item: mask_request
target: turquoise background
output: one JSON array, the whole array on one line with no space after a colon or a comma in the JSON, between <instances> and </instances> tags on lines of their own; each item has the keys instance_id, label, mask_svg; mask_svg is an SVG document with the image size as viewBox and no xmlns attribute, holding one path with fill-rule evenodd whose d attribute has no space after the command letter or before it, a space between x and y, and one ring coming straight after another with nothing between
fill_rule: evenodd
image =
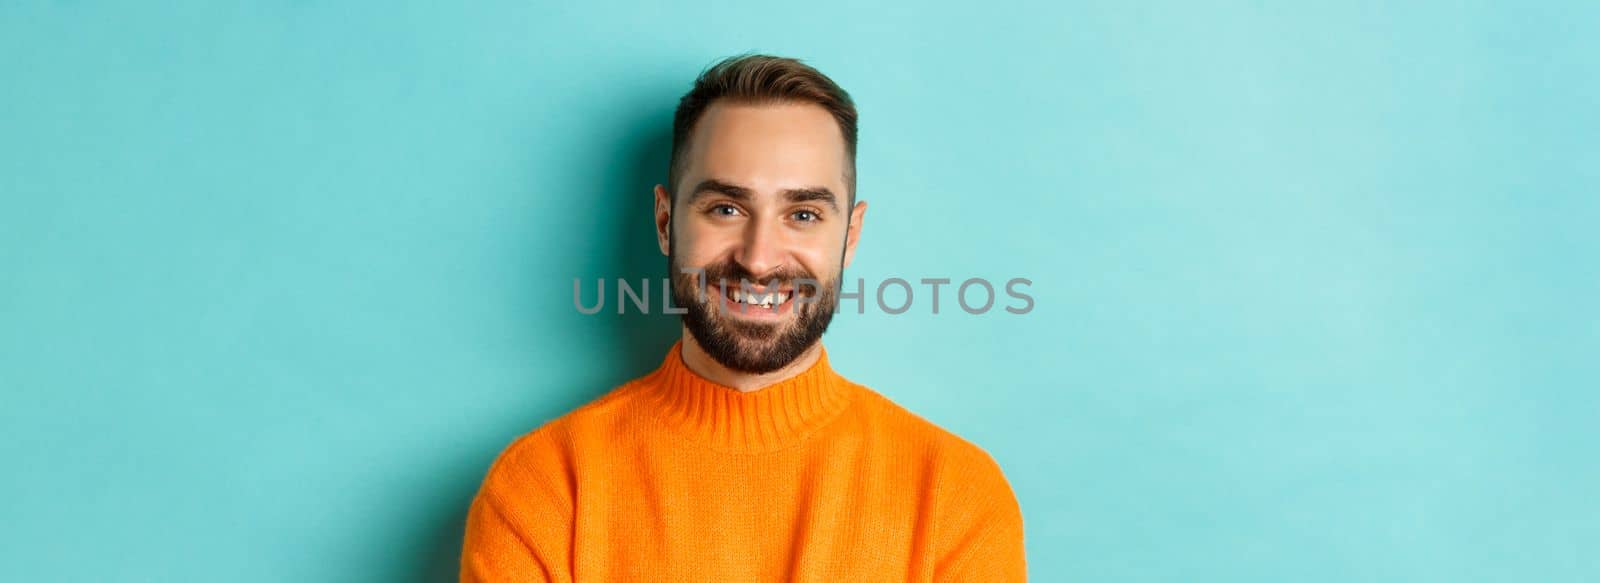
<instances>
[{"instance_id":1,"label":"turquoise background","mask_svg":"<svg viewBox=\"0 0 1600 583\"><path fill-rule=\"evenodd\" d=\"M1600 259L1600 10L1594 3L899 3L397 3L7 2L0 6L0 399L0 579L15 581L447 581L454 577L465 508L491 458L514 437L656 366L677 328L668 316L580 316L571 303L572 278L663 276L650 228L650 186L663 179L671 109L694 75L715 58L751 49L804 57L851 90L861 108L860 194L871 206L853 277L1032 278L1033 313L968 316L943 297L942 314L842 314L826 339L838 369L989 450L1002 464L1024 507L1030 570L1037 581L1600 581Z\"/></svg>"}]
</instances>

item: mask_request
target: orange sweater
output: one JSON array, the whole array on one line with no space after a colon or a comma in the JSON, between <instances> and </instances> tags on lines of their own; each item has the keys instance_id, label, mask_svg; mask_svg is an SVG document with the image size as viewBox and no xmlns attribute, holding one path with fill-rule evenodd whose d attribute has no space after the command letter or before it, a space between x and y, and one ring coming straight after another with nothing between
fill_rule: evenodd
<instances>
[{"instance_id":1,"label":"orange sweater","mask_svg":"<svg viewBox=\"0 0 1600 583\"><path fill-rule=\"evenodd\" d=\"M461 581L681 581L685 582L778 581L960 581L1005 582L1026 580L1020 505L997 464L985 451L832 371L824 350L816 363L799 376L744 394L697 376L682 363L680 340L656 371L619 387L515 440L495 460L469 510L461 569Z\"/></svg>"}]
</instances>

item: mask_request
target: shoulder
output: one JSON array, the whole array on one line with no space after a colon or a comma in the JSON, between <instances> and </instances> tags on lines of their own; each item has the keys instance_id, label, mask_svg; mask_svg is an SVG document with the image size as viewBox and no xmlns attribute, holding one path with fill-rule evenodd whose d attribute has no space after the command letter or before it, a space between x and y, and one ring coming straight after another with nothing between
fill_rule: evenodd
<instances>
[{"instance_id":1,"label":"shoulder","mask_svg":"<svg viewBox=\"0 0 1600 583\"><path fill-rule=\"evenodd\" d=\"M994 456L986 448L908 409L878 392L867 389L863 397L874 420L910 443L917 443L930 488L925 492L934 499L931 516L935 523L935 547L948 559L950 572L961 572L964 563L981 564L990 563L1020 567L1023 563L1022 539L1023 521L1021 506L1012 485ZM990 575L971 577L976 580L997 580ZM1021 580L1023 576L1013 574L1007 580Z\"/></svg>"},{"instance_id":2,"label":"shoulder","mask_svg":"<svg viewBox=\"0 0 1600 583\"><path fill-rule=\"evenodd\" d=\"M962 476L964 480L983 483L990 488L1003 488L1009 491L1004 474L996 460L986 448L915 412L877 391L857 384L860 390L864 414L874 426L890 433L895 441L913 447L939 473Z\"/></svg>"},{"instance_id":3,"label":"shoulder","mask_svg":"<svg viewBox=\"0 0 1600 583\"><path fill-rule=\"evenodd\" d=\"M498 486L523 490L534 488L559 498L567 498L572 491L571 476L577 452L584 443L603 439L603 434L617 430L628 417L629 406L642 378L627 382L559 416L548 420L517 436L501 450L489 468L485 481L485 487Z\"/></svg>"}]
</instances>

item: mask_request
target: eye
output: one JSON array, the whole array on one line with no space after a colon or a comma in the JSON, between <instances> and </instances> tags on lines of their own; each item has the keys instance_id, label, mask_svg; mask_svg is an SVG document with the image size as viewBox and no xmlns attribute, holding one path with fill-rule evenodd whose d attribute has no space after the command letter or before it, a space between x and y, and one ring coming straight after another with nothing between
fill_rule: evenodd
<instances>
[{"instance_id":1,"label":"eye","mask_svg":"<svg viewBox=\"0 0 1600 583\"><path fill-rule=\"evenodd\" d=\"M709 209L709 211L712 215L728 217L729 216L736 216L740 213L739 209L731 205L725 204L716 204Z\"/></svg>"},{"instance_id":2,"label":"eye","mask_svg":"<svg viewBox=\"0 0 1600 583\"><path fill-rule=\"evenodd\" d=\"M799 210L792 214L793 217L802 222L812 222L819 221L820 217L817 213L810 210Z\"/></svg>"}]
</instances>

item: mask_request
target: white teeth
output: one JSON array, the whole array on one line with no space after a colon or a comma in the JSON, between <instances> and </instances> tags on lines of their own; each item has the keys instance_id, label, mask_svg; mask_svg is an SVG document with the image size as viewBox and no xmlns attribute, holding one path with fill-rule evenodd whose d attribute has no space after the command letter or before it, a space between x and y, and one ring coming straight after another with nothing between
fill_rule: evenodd
<instances>
[{"instance_id":1,"label":"white teeth","mask_svg":"<svg viewBox=\"0 0 1600 583\"><path fill-rule=\"evenodd\" d=\"M769 308L775 304L781 304L789 299L790 294L786 293L773 292L762 294L750 293L740 289L731 289L733 301L737 302L760 306Z\"/></svg>"}]
</instances>

